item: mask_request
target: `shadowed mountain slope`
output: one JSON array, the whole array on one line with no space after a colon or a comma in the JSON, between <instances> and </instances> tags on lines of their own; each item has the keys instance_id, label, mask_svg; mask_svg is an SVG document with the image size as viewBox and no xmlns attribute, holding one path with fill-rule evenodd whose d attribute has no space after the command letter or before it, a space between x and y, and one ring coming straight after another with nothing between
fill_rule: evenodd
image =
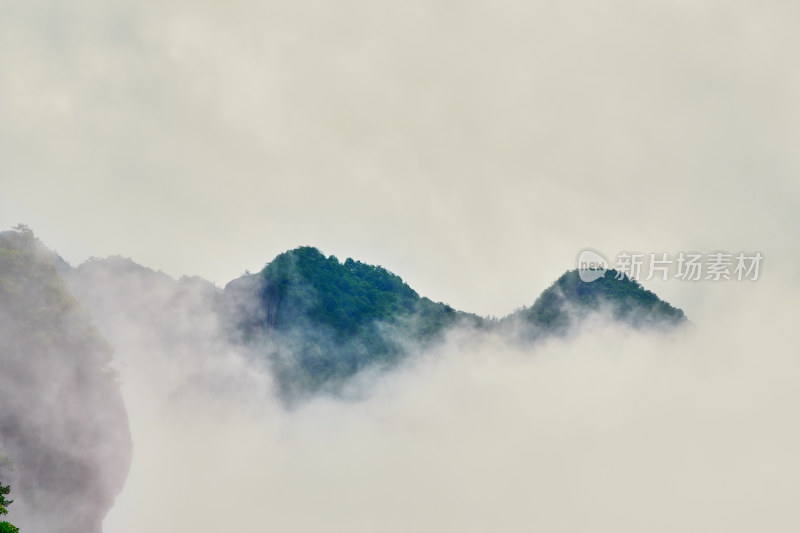
<instances>
[{"instance_id":1,"label":"shadowed mountain slope","mask_svg":"<svg viewBox=\"0 0 800 533\"><path fill-rule=\"evenodd\" d=\"M24 532L81 533L100 533L103 519L123 486L130 465L132 448L127 416L114 372L110 370L111 348L95 329L89 315L72 296L66 285L57 273L55 265L63 266L61 259L43 247L28 228L0 233L0 407L0 450L6 459L0 465L0 479L14 490L13 522Z\"/></svg>"}]
</instances>

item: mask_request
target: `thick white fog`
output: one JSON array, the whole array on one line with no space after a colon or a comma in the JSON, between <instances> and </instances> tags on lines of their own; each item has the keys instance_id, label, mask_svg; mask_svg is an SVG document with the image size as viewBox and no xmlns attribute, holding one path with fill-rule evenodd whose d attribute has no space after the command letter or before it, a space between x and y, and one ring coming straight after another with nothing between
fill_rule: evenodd
<instances>
[{"instance_id":1,"label":"thick white fog","mask_svg":"<svg viewBox=\"0 0 800 533\"><path fill-rule=\"evenodd\" d=\"M501 316L533 301L588 246L612 257L618 252L761 252L766 260L758 282L651 282L645 286L684 311L696 327L671 337L635 334L597 323L571 337L525 350L490 336L461 330L439 349L414 354L397 372L361 376L350 401L321 398L288 410L275 399L270 375L232 344L211 310L214 290L197 279L175 284L120 263L126 283L95 271L92 283L70 280L113 348L134 438L133 465L125 488L105 522L106 533L305 532L703 532L798 531L800 520L790 507L800 499L800 431L795 421L799 400L796 325L800 272L800 98L800 3L772 0L744 3L721 0L347 1L0 0L0 231L24 221L71 265L117 253L174 276L199 275L221 286L297 245L316 245L326 253L385 266L424 296L479 315Z\"/></svg>"},{"instance_id":2,"label":"thick white fog","mask_svg":"<svg viewBox=\"0 0 800 533\"><path fill-rule=\"evenodd\" d=\"M269 377L250 366L216 332L214 323L203 322L203 301L165 297L161 313L151 308L140 316L141 323L159 322L165 329L138 328L137 319L108 307L100 326L115 345L135 446L132 470L125 489L105 521L106 533L131 533L145 529L178 533L223 530L245 533L267 531L441 532L446 531L749 532L756 530L789 531L800 525L793 506L800 495L800 428L795 424L800 366L790 342L795 315L784 297L797 293L795 282L768 278L749 285L719 284L713 312L691 317L696 326L670 336L640 334L597 320L572 337L522 350L488 334L459 330L439 349L417 354L396 372L360 379L362 400L317 399L288 411L271 397ZM160 297L141 289L128 305ZM179 332L166 340L158 331Z\"/></svg>"}]
</instances>

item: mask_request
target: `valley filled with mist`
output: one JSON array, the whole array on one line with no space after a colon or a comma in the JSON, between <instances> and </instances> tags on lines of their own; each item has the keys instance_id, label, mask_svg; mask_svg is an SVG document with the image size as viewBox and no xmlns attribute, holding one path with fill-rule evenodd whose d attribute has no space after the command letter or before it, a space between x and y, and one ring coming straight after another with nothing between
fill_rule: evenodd
<instances>
[{"instance_id":1,"label":"valley filled with mist","mask_svg":"<svg viewBox=\"0 0 800 533\"><path fill-rule=\"evenodd\" d=\"M796 490L798 430L790 422L798 394L794 385L800 365L780 345L788 314L764 316L754 300L697 323L631 279L610 271L599 280L583 283L571 269L534 299L503 318L483 317L423 298L390 271L351 259L342 262L308 246L280 253L257 274L247 273L221 288L198 277L176 279L120 256L89 260L74 268L44 246L26 226L0 233L2 326L2 480L13 488L15 524L24 531L87 532L262 530L439 531L526 531L533 527L559 531L675 531L691 523L690 531L745 531L789 522ZM754 339L753 328L773 335Z\"/></svg>"}]
</instances>

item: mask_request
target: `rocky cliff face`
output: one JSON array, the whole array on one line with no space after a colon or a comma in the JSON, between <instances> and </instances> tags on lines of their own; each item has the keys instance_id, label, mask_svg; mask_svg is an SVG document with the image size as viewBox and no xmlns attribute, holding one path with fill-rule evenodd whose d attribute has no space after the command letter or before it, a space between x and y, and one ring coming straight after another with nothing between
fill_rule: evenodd
<instances>
[{"instance_id":1,"label":"rocky cliff face","mask_svg":"<svg viewBox=\"0 0 800 533\"><path fill-rule=\"evenodd\" d=\"M132 445L126 412L114 372L110 369L111 349L93 326L89 315L73 297L56 270L57 256L43 247L28 229L0 233L0 407L0 452L5 458L0 465L0 480L12 487L14 504L9 517L25 533L101 533L103 519L124 485L131 462Z\"/></svg>"}]
</instances>

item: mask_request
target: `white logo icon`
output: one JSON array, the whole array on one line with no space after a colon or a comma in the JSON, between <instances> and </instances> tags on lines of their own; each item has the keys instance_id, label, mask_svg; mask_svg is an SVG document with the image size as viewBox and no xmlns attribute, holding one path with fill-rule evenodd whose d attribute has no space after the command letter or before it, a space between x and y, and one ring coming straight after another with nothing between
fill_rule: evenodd
<instances>
[{"instance_id":1,"label":"white logo icon","mask_svg":"<svg viewBox=\"0 0 800 533\"><path fill-rule=\"evenodd\" d=\"M592 282L604 276L609 268L607 260L599 253L589 249L584 249L579 255L577 261L577 268L580 279L585 282Z\"/></svg>"}]
</instances>

